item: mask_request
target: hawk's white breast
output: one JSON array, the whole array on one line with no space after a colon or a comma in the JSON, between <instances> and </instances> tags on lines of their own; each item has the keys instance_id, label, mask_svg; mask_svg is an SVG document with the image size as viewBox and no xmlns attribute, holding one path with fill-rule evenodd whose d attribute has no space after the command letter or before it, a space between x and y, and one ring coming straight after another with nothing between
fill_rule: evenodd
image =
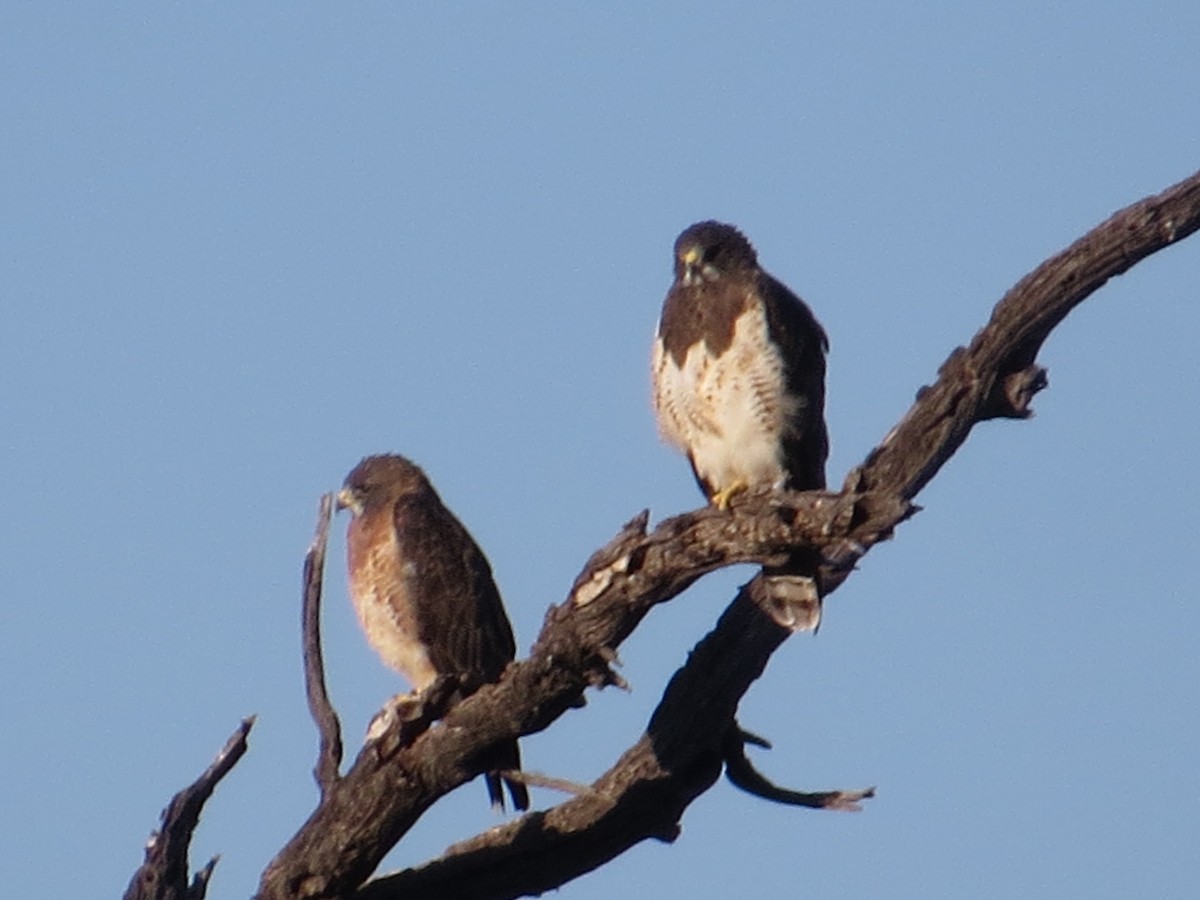
<instances>
[{"instance_id":1,"label":"hawk's white breast","mask_svg":"<svg viewBox=\"0 0 1200 900\"><path fill-rule=\"evenodd\" d=\"M754 303L737 318L730 346L716 356L702 339L689 347L682 366L665 350L660 336L654 347L654 399L659 426L664 438L688 454L699 476L713 493L739 482L749 488L781 487L786 479L782 441L789 419L796 414L795 401L786 395L784 366L777 347L770 339L762 303Z\"/></svg>"},{"instance_id":2,"label":"hawk's white breast","mask_svg":"<svg viewBox=\"0 0 1200 900\"><path fill-rule=\"evenodd\" d=\"M438 675L420 638L412 597L417 588L415 582L419 575L413 562L403 560L389 516L379 516L375 523L376 539L352 543L351 578L351 594L354 606L368 641L386 664L400 672L410 683L414 690L424 690ZM369 523L359 521L359 527L370 528ZM364 554L358 548L364 545L368 548Z\"/></svg>"}]
</instances>

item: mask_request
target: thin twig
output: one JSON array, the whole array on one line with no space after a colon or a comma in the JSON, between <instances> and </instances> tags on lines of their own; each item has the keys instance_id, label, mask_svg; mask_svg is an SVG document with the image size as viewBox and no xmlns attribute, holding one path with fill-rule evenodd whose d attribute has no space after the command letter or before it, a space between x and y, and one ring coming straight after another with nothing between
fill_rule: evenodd
<instances>
[{"instance_id":1,"label":"thin twig","mask_svg":"<svg viewBox=\"0 0 1200 900\"><path fill-rule=\"evenodd\" d=\"M726 777L735 786L748 793L773 802L816 809L843 811L861 811L860 801L875 796L875 788L813 792L802 792L778 787L755 769L745 754L745 744L750 743L760 746L771 746L758 736L731 727L727 736L725 746Z\"/></svg>"},{"instance_id":2,"label":"thin twig","mask_svg":"<svg viewBox=\"0 0 1200 900\"><path fill-rule=\"evenodd\" d=\"M593 793L594 789L591 786L560 777L550 776L539 772L524 769L520 770L505 770L499 773L506 781L515 781L527 786L543 788L556 791L574 796L581 796Z\"/></svg>"}]
</instances>

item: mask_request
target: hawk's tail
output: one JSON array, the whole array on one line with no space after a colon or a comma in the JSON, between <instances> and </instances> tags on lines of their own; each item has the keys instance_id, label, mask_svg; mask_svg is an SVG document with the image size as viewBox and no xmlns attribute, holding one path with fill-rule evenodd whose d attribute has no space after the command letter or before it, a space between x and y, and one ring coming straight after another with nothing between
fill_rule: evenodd
<instances>
[{"instance_id":1,"label":"hawk's tail","mask_svg":"<svg viewBox=\"0 0 1200 900\"><path fill-rule=\"evenodd\" d=\"M501 772L509 770L520 770L521 764L518 742L514 741L509 745L505 746L492 757L491 762L496 768L485 773L485 780L492 808L504 811L505 805L502 784L506 787L515 810L522 811L529 809L529 794L525 784L514 780L502 777Z\"/></svg>"},{"instance_id":2,"label":"hawk's tail","mask_svg":"<svg viewBox=\"0 0 1200 900\"><path fill-rule=\"evenodd\" d=\"M756 592L760 607L770 614L774 621L794 632L808 631L815 633L818 629L821 621L822 601L817 583L812 577L795 574L787 565L779 567L764 567L760 575L755 578L759 588Z\"/></svg>"}]
</instances>

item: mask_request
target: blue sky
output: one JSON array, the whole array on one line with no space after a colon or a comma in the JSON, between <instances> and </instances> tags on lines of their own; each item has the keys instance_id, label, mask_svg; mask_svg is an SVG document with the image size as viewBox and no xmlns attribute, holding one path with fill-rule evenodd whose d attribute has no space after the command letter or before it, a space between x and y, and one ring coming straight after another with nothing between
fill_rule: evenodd
<instances>
[{"instance_id":1,"label":"blue sky","mask_svg":"<svg viewBox=\"0 0 1200 900\"><path fill-rule=\"evenodd\" d=\"M419 461L489 554L523 650L591 552L643 506L662 518L700 503L685 462L657 439L648 401L648 350L679 230L701 217L737 222L755 242L765 266L809 301L830 334L830 481L839 484L1020 275L1122 206L1185 177L1200 165L1196 3L746 5L724 11L688 5L390 5L12 4L0 17L0 230L0 477L9 510L0 527L4 587L0 839L12 896L110 896L122 891L167 798L201 771L243 715L259 715L248 756L215 793L193 846L194 863L222 853L210 897L247 897L263 867L313 807L315 735L304 705L298 635L300 565L319 498L366 453L400 451ZM646 844L561 892L573 900L627 895L914 897L1196 896L1200 736L1195 539L1200 241L1159 253L1104 289L1060 326L1041 354L1051 378L1030 423L985 423L919 500L925 508L828 603L821 635L787 642L742 704L741 721L776 744L754 759L775 781L806 789L879 785L879 794L859 816L772 807L721 782L688 810L676 845ZM750 570L713 575L650 617L621 650L631 693L608 690L522 746L529 768L586 782L640 734L665 682ZM364 645L346 600L339 522L329 562L326 620L329 683L353 748L379 704L403 686ZM387 869L419 862L495 822L478 783L445 798L387 860Z\"/></svg>"}]
</instances>

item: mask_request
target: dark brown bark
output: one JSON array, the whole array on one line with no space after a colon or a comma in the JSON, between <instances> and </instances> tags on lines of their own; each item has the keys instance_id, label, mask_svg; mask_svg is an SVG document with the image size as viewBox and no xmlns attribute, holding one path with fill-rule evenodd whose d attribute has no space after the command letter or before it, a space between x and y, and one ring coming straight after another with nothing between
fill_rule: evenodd
<instances>
[{"instance_id":1,"label":"dark brown bark","mask_svg":"<svg viewBox=\"0 0 1200 900\"><path fill-rule=\"evenodd\" d=\"M248 750L246 740L254 721L252 717L243 721L210 765L195 782L175 795L163 813L159 830L153 833L146 849L145 861L134 875L124 895L124 900L203 900L210 879L218 859L213 857L189 882L188 850L203 808L216 786Z\"/></svg>"},{"instance_id":2,"label":"dark brown bark","mask_svg":"<svg viewBox=\"0 0 1200 900\"><path fill-rule=\"evenodd\" d=\"M302 638L307 702L319 734L318 758L313 771L323 797L338 779L343 750L340 722L327 693L320 632L320 605L322 596L324 564L333 503L332 495L326 494L321 497L316 532L304 562L303 582L304 586L302 609Z\"/></svg>"},{"instance_id":3,"label":"dark brown bark","mask_svg":"<svg viewBox=\"0 0 1200 900\"><path fill-rule=\"evenodd\" d=\"M707 572L739 562L777 564L796 551L812 550L824 593L835 591L862 556L916 510L911 501L966 439L975 424L993 417L1026 418L1032 398L1047 382L1035 358L1049 332L1105 281L1200 228L1199 174L1123 210L1026 276L997 304L986 327L942 364L936 384L920 390L910 411L846 480L841 492L744 496L725 512L707 508L665 520L649 532L644 512L588 561L565 602L550 609L530 657L510 666L500 683L484 687L432 727L404 730L403 722L365 749L341 780L329 780L317 809L264 872L260 898L401 897L513 897L544 892L598 866L645 838L674 840L684 808L726 769L739 786L780 802L848 809L870 791L803 793L776 788L749 769L735 717L738 702L787 634L754 604L754 590L744 588L671 681L642 738L584 793L457 845L435 862L361 886L384 856L433 801L483 771L479 760L490 746L544 729L567 709L582 703L585 687L620 683L608 666L619 646L654 605L671 599Z\"/></svg>"}]
</instances>

